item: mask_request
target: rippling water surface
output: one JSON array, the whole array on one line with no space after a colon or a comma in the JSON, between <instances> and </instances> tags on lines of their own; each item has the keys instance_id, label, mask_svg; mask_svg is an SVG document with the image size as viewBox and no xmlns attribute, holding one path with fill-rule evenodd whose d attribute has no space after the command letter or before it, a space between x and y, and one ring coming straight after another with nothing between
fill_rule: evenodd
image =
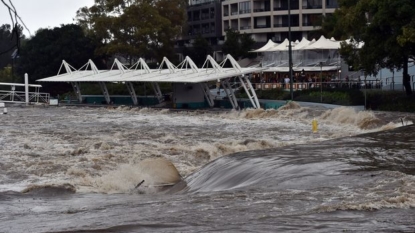
<instances>
[{"instance_id":1,"label":"rippling water surface","mask_svg":"<svg viewBox=\"0 0 415 233\"><path fill-rule=\"evenodd\" d=\"M179 111L120 108L115 109L66 107L48 108L35 107L31 108L9 107L9 115L0 115L0 232L173 232L221 231L232 232L249 231L256 232L287 231L336 232L340 231L399 232L415 232L415 133L411 114L362 112L343 107L334 109L303 108L293 103L280 110L245 110L240 112L210 111ZM151 189L150 184L166 174L166 169L143 163L156 158L164 158L173 163L183 180L171 188ZM311 133L311 122L315 118L319 123L319 133ZM140 191L134 187L145 179Z\"/></svg>"}]
</instances>

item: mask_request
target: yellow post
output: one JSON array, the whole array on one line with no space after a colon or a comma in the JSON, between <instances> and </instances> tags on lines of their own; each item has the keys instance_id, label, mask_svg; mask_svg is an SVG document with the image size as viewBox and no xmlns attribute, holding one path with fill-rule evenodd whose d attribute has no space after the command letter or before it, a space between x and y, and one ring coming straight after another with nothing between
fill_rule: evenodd
<instances>
[{"instance_id":1,"label":"yellow post","mask_svg":"<svg viewBox=\"0 0 415 233\"><path fill-rule=\"evenodd\" d=\"M312 122L312 129L313 133L317 133L318 129L318 123L316 119L313 119Z\"/></svg>"}]
</instances>

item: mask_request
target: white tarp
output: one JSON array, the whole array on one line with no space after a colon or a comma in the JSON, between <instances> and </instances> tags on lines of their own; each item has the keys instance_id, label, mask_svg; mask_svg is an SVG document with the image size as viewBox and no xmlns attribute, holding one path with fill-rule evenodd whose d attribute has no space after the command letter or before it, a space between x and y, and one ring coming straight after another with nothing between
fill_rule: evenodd
<instances>
[{"instance_id":1,"label":"white tarp","mask_svg":"<svg viewBox=\"0 0 415 233\"><path fill-rule=\"evenodd\" d=\"M340 49L340 41L337 41L325 38L323 35L314 43L309 45L303 48L305 50L314 50L323 49L321 50L330 49L336 50Z\"/></svg>"},{"instance_id":2,"label":"white tarp","mask_svg":"<svg viewBox=\"0 0 415 233\"><path fill-rule=\"evenodd\" d=\"M267 42L267 44L260 48L256 50L250 51L253 52L261 52L268 51L268 50L273 48L279 45L278 43L274 43L271 39Z\"/></svg>"},{"instance_id":3,"label":"white tarp","mask_svg":"<svg viewBox=\"0 0 415 233\"><path fill-rule=\"evenodd\" d=\"M301 41L302 42L297 43L293 48L293 50L300 50L307 46L308 46L316 41L314 40L315 41L310 41L304 37L303 37Z\"/></svg>"},{"instance_id":4,"label":"white tarp","mask_svg":"<svg viewBox=\"0 0 415 233\"><path fill-rule=\"evenodd\" d=\"M37 80L40 82L156 82L179 83L197 83L215 81L232 77L242 76L246 74L261 72L267 68L253 67L242 68L237 63L229 54L226 59L230 61L233 67L234 68L226 68L222 67L214 61L212 57L208 56L207 61L211 61L213 68L209 68L205 67L201 68L196 67L189 57L190 64L189 62L187 66L182 65L182 68L172 65L167 69L142 69L124 69L102 70L81 70L81 69L72 71L66 70L67 72L62 74ZM90 61L86 64L92 64L92 67L97 67ZM63 65L67 62L63 61ZM117 61L114 62L116 65ZM148 67L147 64L144 65Z\"/></svg>"},{"instance_id":5,"label":"white tarp","mask_svg":"<svg viewBox=\"0 0 415 233\"><path fill-rule=\"evenodd\" d=\"M280 51L288 51L289 41L288 39L285 39L282 43L275 47L268 50L267 52ZM293 45L294 45L294 42L290 43Z\"/></svg>"}]
</instances>

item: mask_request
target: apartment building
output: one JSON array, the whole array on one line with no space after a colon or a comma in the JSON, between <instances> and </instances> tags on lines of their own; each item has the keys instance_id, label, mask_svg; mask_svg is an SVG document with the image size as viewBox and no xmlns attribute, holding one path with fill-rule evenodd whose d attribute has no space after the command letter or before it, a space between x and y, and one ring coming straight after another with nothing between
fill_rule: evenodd
<instances>
[{"instance_id":1,"label":"apartment building","mask_svg":"<svg viewBox=\"0 0 415 233\"><path fill-rule=\"evenodd\" d=\"M288 11L288 0L226 0L222 2L222 24L223 29L222 34L224 34L226 29L238 30L242 33L250 34L255 41L265 43L270 39L275 42L281 42L288 37L288 22L289 18ZM337 0L290 0L290 14L291 32L292 40L301 40L303 36L309 39L310 32L315 31L314 23L323 15L332 14L338 6Z\"/></svg>"},{"instance_id":2,"label":"apartment building","mask_svg":"<svg viewBox=\"0 0 415 233\"><path fill-rule=\"evenodd\" d=\"M177 42L177 48L185 46L191 46L193 39L200 35L208 40L214 50L220 55L221 47L224 41L227 29L237 30L241 33L247 33L257 42L256 47L258 48L264 45L269 40L280 43L287 38L289 29L288 24L289 17L288 12L288 1L290 1L290 13L291 37L293 41L300 40L304 37L311 40L313 33L316 29L313 25L323 15L332 14L338 6L337 0L189 0L189 4L187 9L188 23L184 31L183 37ZM314 35L318 40L319 35Z\"/></svg>"},{"instance_id":3,"label":"apartment building","mask_svg":"<svg viewBox=\"0 0 415 233\"><path fill-rule=\"evenodd\" d=\"M222 16L221 11L222 7L221 4L222 0L189 0L188 4L187 13L187 23L186 28L184 28L182 37L177 43L177 48L183 48L183 46L191 46L194 39L200 35L208 41L212 47L214 51L220 50L221 44L223 43L224 39L222 27Z\"/></svg>"}]
</instances>

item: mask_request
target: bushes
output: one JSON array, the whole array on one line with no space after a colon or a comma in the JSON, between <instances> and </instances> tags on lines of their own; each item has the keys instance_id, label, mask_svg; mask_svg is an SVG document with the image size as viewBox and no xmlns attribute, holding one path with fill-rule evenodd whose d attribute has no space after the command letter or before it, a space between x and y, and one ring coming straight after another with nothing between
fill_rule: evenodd
<instances>
[{"instance_id":1,"label":"bushes","mask_svg":"<svg viewBox=\"0 0 415 233\"><path fill-rule=\"evenodd\" d=\"M359 105L365 105L365 93L366 95L367 109L387 111L415 112L415 95L406 97L405 92L399 91L366 90L366 92L358 89L323 89L322 91L319 89L306 89L308 90L294 91L293 96L295 101L312 102L320 103L322 94L322 103L340 105L348 106ZM280 89L273 89L271 90L257 90L257 95L259 99L290 100L290 92ZM241 93L237 98L247 98L246 93Z\"/></svg>"},{"instance_id":2,"label":"bushes","mask_svg":"<svg viewBox=\"0 0 415 233\"><path fill-rule=\"evenodd\" d=\"M415 95L409 96L406 95L405 92L399 91L386 91L375 90L367 92L367 109L386 111L392 111L411 112L415 112Z\"/></svg>"},{"instance_id":3,"label":"bushes","mask_svg":"<svg viewBox=\"0 0 415 233\"><path fill-rule=\"evenodd\" d=\"M317 89L309 89L295 92L294 99L295 101L314 102L320 102L328 104L345 105L362 105L364 101L362 93L358 90L348 89L347 90L341 89L323 89L322 91Z\"/></svg>"}]
</instances>

